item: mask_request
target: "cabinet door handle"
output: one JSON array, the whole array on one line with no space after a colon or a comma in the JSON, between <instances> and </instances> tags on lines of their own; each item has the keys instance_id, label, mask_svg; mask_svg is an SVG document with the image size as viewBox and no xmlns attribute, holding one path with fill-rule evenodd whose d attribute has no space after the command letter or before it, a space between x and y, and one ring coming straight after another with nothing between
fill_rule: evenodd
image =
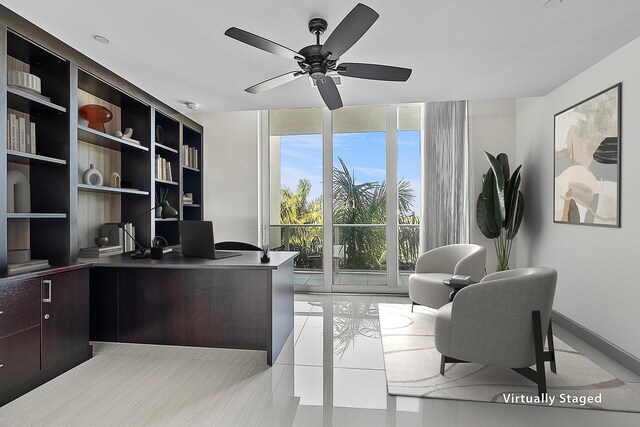
<instances>
[{"instance_id":1,"label":"cabinet door handle","mask_svg":"<svg viewBox=\"0 0 640 427\"><path fill-rule=\"evenodd\" d=\"M50 280L43 280L43 285L45 285L47 289L47 292L46 297L43 297L43 301L44 303L48 303L52 302L52 298L51 291L52 281Z\"/></svg>"}]
</instances>

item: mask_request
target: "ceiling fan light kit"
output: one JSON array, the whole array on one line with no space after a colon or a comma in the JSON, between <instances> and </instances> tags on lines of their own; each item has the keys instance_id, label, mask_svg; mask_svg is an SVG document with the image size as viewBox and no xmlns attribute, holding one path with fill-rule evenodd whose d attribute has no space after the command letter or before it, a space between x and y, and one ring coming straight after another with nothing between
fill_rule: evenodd
<instances>
[{"instance_id":1,"label":"ceiling fan light kit","mask_svg":"<svg viewBox=\"0 0 640 427\"><path fill-rule=\"evenodd\" d=\"M301 70L292 71L272 78L245 89L247 93L257 94L296 80L307 74L315 83L324 102L331 111L343 106L342 100L333 77L326 73L333 72L345 77L387 81L406 81L411 75L411 69L384 65L359 63L338 63L339 58L359 40L370 28L379 16L374 10L364 4L358 3L337 26L322 45L319 37L326 32L328 26L327 21L321 18L314 18L309 21L308 26L309 30L316 38L316 43L305 47L297 52L279 44L235 27L230 28L224 33L229 37L254 47L276 55L295 60Z\"/></svg>"}]
</instances>

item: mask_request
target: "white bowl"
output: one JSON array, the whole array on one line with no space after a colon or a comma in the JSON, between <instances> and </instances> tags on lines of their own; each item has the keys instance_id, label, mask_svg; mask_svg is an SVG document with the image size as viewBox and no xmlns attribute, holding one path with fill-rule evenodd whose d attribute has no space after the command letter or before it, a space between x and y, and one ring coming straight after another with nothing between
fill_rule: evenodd
<instances>
[{"instance_id":1,"label":"white bowl","mask_svg":"<svg viewBox=\"0 0 640 427\"><path fill-rule=\"evenodd\" d=\"M7 84L10 86L14 86L39 93L41 93L41 79L35 75L21 71L13 70L8 70L8 79Z\"/></svg>"}]
</instances>

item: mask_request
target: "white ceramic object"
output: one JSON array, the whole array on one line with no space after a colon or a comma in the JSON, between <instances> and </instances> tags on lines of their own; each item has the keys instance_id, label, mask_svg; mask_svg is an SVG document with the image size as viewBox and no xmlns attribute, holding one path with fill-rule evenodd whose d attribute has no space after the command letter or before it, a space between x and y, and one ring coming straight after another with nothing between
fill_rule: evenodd
<instances>
[{"instance_id":1,"label":"white ceramic object","mask_svg":"<svg viewBox=\"0 0 640 427\"><path fill-rule=\"evenodd\" d=\"M7 84L10 86L14 86L31 91L34 91L41 94L41 79L35 75L21 71L13 70L8 70L8 75Z\"/></svg>"},{"instance_id":2,"label":"white ceramic object","mask_svg":"<svg viewBox=\"0 0 640 427\"><path fill-rule=\"evenodd\" d=\"M7 212L16 213L29 213L31 209L30 200L30 186L29 181L25 174L17 170L7 170Z\"/></svg>"},{"instance_id":3,"label":"white ceramic object","mask_svg":"<svg viewBox=\"0 0 640 427\"><path fill-rule=\"evenodd\" d=\"M99 186L103 186L103 178L101 173L96 169L95 170L94 164L90 164L90 168L86 170L83 174L83 181L85 184Z\"/></svg>"}]
</instances>

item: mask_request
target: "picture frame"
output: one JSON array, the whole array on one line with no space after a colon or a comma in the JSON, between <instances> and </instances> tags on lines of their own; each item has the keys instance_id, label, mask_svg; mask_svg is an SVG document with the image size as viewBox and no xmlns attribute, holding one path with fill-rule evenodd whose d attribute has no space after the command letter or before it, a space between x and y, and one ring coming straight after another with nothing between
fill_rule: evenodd
<instances>
[{"instance_id":1,"label":"picture frame","mask_svg":"<svg viewBox=\"0 0 640 427\"><path fill-rule=\"evenodd\" d=\"M622 83L618 83L554 115L554 187L553 218L555 223L620 228L621 190L621 158L622 114Z\"/></svg>"}]
</instances>

